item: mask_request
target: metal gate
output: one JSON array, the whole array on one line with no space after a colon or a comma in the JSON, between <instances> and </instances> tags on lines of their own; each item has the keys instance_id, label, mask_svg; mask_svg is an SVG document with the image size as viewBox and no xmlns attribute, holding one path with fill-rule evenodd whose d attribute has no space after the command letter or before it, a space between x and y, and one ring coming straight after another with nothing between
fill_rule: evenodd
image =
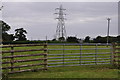
<instances>
[{"instance_id":1,"label":"metal gate","mask_svg":"<svg viewBox=\"0 0 120 80\"><path fill-rule=\"evenodd\" d=\"M111 64L112 62L112 45L110 44L106 45L108 44L99 44L101 43L93 44L89 44L91 43L86 44L72 43L60 43L54 44L50 43L52 44L48 44L48 67L55 67L70 66L88 65L92 65L107 64Z\"/></svg>"}]
</instances>

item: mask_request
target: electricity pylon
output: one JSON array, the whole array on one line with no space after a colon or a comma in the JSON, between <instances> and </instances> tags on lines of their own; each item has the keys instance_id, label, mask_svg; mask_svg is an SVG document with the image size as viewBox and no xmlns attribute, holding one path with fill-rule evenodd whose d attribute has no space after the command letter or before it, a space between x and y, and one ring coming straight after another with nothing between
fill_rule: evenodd
<instances>
[{"instance_id":1,"label":"electricity pylon","mask_svg":"<svg viewBox=\"0 0 120 80\"><path fill-rule=\"evenodd\" d=\"M65 40L67 36L66 33L65 24L65 20L67 19L64 18L66 14L63 12L67 9L63 9L62 5L59 6L61 7L54 9L58 11L57 13L54 13L58 15L58 17L56 19L58 20L56 32L56 40L66 41Z\"/></svg>"}]
</instances>

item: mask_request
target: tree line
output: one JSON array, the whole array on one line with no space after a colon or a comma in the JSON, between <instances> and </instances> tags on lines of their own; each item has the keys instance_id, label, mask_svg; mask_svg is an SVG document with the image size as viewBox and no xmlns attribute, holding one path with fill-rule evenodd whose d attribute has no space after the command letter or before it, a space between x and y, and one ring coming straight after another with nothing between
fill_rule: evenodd
<instances>
[{"instance_id":1,"label":"tree line","mask_svg":"<svg viewBox=\"0 0 120 80\"><path fill-rule=\"evenodd\" d=\"M24 43L28 42L29 43L35 43L42 42L40 40L29 42L31 41L27 40L26 33L27 35L27 31L23 28L21 28L15 29L15 34L11 34L7 32L12 28L8 25L8 24L3 21L0 21L0 28L1 30L0 31L3 31L1 32L2 34L2 42L7 42L20 41L24 41ZM67 37L66 41L64 37L60 37L59 40L54 39L52 40L48 40L48 42L65 42L80 43L106 43L107 41L107 36L103 37L101 36L97 36L97 37L93 39L92 40L90 36L87 36L83 39L78 38L73 36L68 36L70 37ZM120 35L115 37L113 36L109 36L109 41L108 39L109 43L116 42L120 42Z\"/></svg>"},{"instance_id":2,"label":"tree line","mask_svg":"<svg viewBox=\"0 0 120 80\"><path fill-rule=\"evenodd\" d=\"M103 37L101 36L97 36L97 37L93 39L92 40L90 36L87 36L83 39L78 39L80 38L69 36L71 37L67 37L66 41L69 42L83 43L107 43L107 36ZM110 43L115 42L120 42L120 35L116 37L110 36L108 36L109 38L108 42Z\"/></svg>"}]
</instances>

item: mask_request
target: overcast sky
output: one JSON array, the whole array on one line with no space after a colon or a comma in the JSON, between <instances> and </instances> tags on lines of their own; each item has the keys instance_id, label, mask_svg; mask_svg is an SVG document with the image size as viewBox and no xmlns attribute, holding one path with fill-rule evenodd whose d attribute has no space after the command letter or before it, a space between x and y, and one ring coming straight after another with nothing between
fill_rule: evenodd
<instances>
[{"instance_id":1,"label":"overcast sky","mask_svg":"<svg viewBox=\"0 0 120 80\"><path fill-rule=\"evenodd\" d=\"M55 34L57 25L57 21L54 19L58 16L54 15L55 11L56 13L55 8L60 7L61 3L66 10L65 12L67 15L66 14L67 21L66 19L65 23L67 34L67 36L76 36L79 38L84 38L85 36L89 36L93 38L94 38L99 35L100 36L106 36L107 32L107 17L109 17L111 18L110 29L110 35L118 35L118 3L116 2L3 2L3 6L4 6L2 13L3 20L8 23L11 27L11 31L10 29L9 33L14 33L14 30L18 28L23 28L28 31L27 38L30 40L40 39L43 40L46 38L47 35L48 39L53 39Z\"/></svg>"}]
</instances>

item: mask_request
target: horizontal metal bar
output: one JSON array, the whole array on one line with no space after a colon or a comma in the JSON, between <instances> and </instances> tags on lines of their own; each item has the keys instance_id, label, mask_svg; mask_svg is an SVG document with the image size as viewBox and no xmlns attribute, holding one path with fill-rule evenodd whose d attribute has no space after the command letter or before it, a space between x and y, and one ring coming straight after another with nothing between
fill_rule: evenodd
<instances>
[{"instance_id":1,"label":"horizontal metal bar","mask_svg":"<svg viewBox=\"0 0 120 80\"><path fill-rule=\"evenodd\" d=\"M94 59L88 58L90 59L86 58L88 59L64 59L64 61L79 61L82 60L80 61L85 60L95 60L95 57ZM62 59L58 60L48 60L48 62L52 62L63 61ZM97 58L97 60L102 60L100 59L104 60L107 59L105 60L109 59L108 60L112 58Z\"/></svg>"},{"instance_id":2,"label":"horizontal metal bar","mask_svg":"<svg viewBox=\"0 0 120 80\"><path fill-rule=\"evenodd\" d=\"M77 46L81 45L85 45L83 46L88 45L86 46L90 45L97 46L95 45L103 46L107 46L108 45L109 46L113 44L100 43L81 43L83 44L79 43L48 43L48 45L79 45Z\"/></svg>"},{"instance_id":3,"label":"horizontal metal bar","mask_svg":"<svg viewBox=\"0 0 120 80\"><path fill-rule=\"evenodd\" d=\"M83 63L87 63L100 62L111 62L109 61L81 61L82 64ZM47 63L50 64L62 64L65 63L63 64L70 63L80 63L80 62L58 62L56 63Z\"/></svg>"},{"instance_id":4,"label":"horizontal metal bar","mask_svg":"<svg viewBox=\"0 0 120 80\"><path fill-rule=\"evenodd\" d=\"M108 56L97 55L95 56L80 56L83 57L112 57L110 56L106 55Z\"/></svg>"},{"instance_id":5,"label":"horizontal metal bar","mask_svg":"<svg viewBox=\"0 0 120 80\"><path fill-rule=\"evenodd\" d=\"M48 63L48 65L51 64L62 64L65 63L63 64L68 63L80 63L78 62L59 62L55 63Z\"/></svg>"},{"instance_id":6,"label":"horizontal metal bar","mask_svg":"<svg viewBox=\"0 0 120 80\"><path fill-rule=\"evenodd\" d=\"M78 55L83 54L81 55L88 54L112 54L107 52L106 52L104 53L74 53L70 54L72 53L64 54L48 54L49 56L53 56L58 55L56 56L65 55Z\"/></svg>"},{"instance_id":7,"label":"horizontal metal bar","mask_svg":"<svg viewBox=\"0 0 120 80\"><path fill-rule=\"evenodd\" d=\"M80 61L83 63L89 62L87 63L92 62L110 62L110 60L108 61Z\"/></svg>"},{"instance_id":8,"label":"horizontal metal bar","mask_svg":"<svg viewBox=\"0 0 120 80\"><path fill-rule=\"evenodd\" d=\"M73 56L71 57L48 57L48 59L52 59L63 58L79 58L81 56Z\"/></svg>"},{"instance_id":9,"label":"horizontal metal bar","mask_svg":"<svg viewBox=\"0 0 120 80\"><path fill-rule=\"evenodd\" d=\"M80 53L72 53L74 54L69 53L71 54L48 54L48 56L53 56L58 55L56 56L65 55L80 55Z\"/></svg>"},{"instance_id":10,"label":"horizontal metal bar","mask_svg":"<svg viewBox=\"0 0 120 80\"><path fill-rule=\"evenodd\" d=\"M86 59L78 59L82 61L83 60L96 60L94 59L101 60L108 60L112 58L88 58Z\"/></svg>"},{"instance_id":11,"label":"horizontal metal bar","mask_svg":"<svg viewBox=\"0 0 120 80\"><path fill-rule=\"evenodd\" d=\"M56 50L80 50L80 49L48 49L49 51ZM82 51L83 50L95 50L96 48L81 48ZM112 49L110 48L97 48L98 51L99 50L104 49L102 50Z\"/></svg>"},{"instance_id":12,"label":"horizontal metal bar","mask_svg":"<svg viewBox=\"0 0 120 80\"><path fill-rule=\"evenodd\" d=\"M112 54L108 52L103 52L105 53L82 53L81 54L85 55L83 54ZM79 54L80 54L80 53L79 53Z\"/></svg>"},{"instance_id":13,"label":"horizontal metal bar","mask_svg":"<svg viewBox=\"0 0 120 80\"><path fill-rule=\"evenodd\" d=\"M112 59L110 58L97 58L97 60L104 59L102 60L107 59Z\"/></svg>"},{"instance_id":14,"label":"horizontal metal bar","mask_svg":"<svg viewBox=\"0 0 120 80\"><path fill-rule=\"evenodd\" d=\"M112 64L110 63L97 63L97 65L106 64Z\"/></svg>"},{"instance_id":15,"label":"horizontal metal bar","mask_svg":"<svg viewBox=\"0 0 120 80\"><path fill-rule=\"evenodd\" d=\"M50 66L48 64L48 67L58 67L69 66L80 66L80 64L75 64L73 65L62 65Z\"/></svg>"},{"instance_id":16,"label":"horizontal metal bar","mask_svg":"<svg viewBox=\"0 0 120 80\"><path fill-rule=\"evenodd\" d=\"M61 58L78 58L82 57L80 58L87 57L112 57L110 56L104 56L99 55L95 56L74 56L62 57L48 57L48 59L52 59Z\"/></svg>"},{"instance_id":17,"label":"horizontal metal bar","mask_svg":"<svg viewBox=\"0 0 120 80\"><path fill-rule=\"evenodd\" d=\"M49 51L54 50L81 50L79 49L48 49Z\"/></svg>"},{"instance_id":18,"label":"horizontal metal bar","mask_svg":"<svg viewBox=\"0 0 120 80\"><path fill-rule=\"evenodd\" d=\"M53 62L60 61L64 61L62 60L46 60L49 62Z\"/></svg>"},{"instance_id":19,"label":"horizontal metal bar","mask_svg":"<svg viewBox=\"0 0 120 80\"><path fill-rule=\"evenodd\" d=\"M111 64L109 63L98 63L96 64L78 64L68 65L70 64L66 65L62 65L50 66L47 67L57 67L70 66L75 66L88 65L94 65L107 64Z\"/></svg>"}]
</instances>

